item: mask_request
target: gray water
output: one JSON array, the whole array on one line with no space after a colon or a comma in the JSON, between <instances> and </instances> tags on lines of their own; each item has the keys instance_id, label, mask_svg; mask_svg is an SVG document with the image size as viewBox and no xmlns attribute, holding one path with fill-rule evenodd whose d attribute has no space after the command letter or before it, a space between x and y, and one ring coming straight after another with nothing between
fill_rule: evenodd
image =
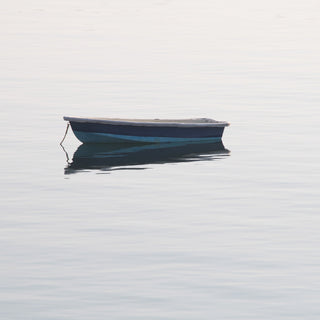
<instances>
[{"instance_id":1,"label":"gray water","mask_svg":"<svg viewBox=\"0 0 320 320\"><path fill-rule=\"evenodd\" d=\"M319 159L320 5L318 1L282 0L255 1L135 0L106 1L92 0L39 0L23 1L13 0L1 5L0 58L1 201L0 208L0 318L8 320L18 320L183 319L320 319ZM59 145L65 131L64 115L151 118L209 117L231 122L223 137L224 150L208 150L152 159L141 155L136 162L94 163L98 152L85 150L84 163L77 162L80 144L70 131L64 143L65 152ZM126 158L129 153L120 150Z\"/></svg>"}]
</instances>

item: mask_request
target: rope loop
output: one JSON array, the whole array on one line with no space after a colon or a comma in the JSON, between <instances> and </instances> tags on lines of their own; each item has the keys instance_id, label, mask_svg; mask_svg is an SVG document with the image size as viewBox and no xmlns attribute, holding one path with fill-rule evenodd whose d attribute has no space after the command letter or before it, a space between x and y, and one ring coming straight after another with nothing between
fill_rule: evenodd
<instances>
[{"instance_id":1,"label":"rope loop","mask_svg":"<svg viewBox=\"0 0 320 320\"><path fill-rule=\"evenodd\" d=\"M64 136L60 143L61 147L62 145L62 144L65 139L68 132L68 131L70 124L69 122L68 122Z\"/></svg>"}]
</instances>

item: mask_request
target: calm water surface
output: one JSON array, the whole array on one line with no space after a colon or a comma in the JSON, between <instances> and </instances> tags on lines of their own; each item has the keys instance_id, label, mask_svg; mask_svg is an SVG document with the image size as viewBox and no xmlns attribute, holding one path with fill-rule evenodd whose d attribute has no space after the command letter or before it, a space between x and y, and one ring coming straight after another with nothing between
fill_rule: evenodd
<instances>
[{"instance_id":1,"label":"calm water surface","mask_svg":"<svg viewBox=\"0 0 320 320\"><path fill-rule=\"evenodd\" d=\"M320 47L319 2L310 0L228 1L163 0L107 1L90 0L50 1L13 1L3 4L1 12L0 95L1 164L0 245L0 317L7 320L168 319L176 320L199 319L319 319L320 311L319 161ZM142 147L136 146L82 146L69 131L62 150L59 144L65 129L64 116L157 117L210 117L232 123L225 131L222 145Z\"/></svg>"}]
</instances>

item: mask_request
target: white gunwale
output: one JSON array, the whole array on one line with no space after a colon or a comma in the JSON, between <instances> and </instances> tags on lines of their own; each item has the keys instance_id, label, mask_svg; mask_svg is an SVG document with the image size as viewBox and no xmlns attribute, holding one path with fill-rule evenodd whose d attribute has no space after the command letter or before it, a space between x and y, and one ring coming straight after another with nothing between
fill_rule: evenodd
<instances>
[{"instance_id":1,"label":"white gunwale","mask_svg":"<svg viewBox=\"0 0 320 320\"><path fill-rule=\"evenodd\" d=\"M217 121L212 119L206 118L182 119L132 119L112 118L108 118L94 117L90 118L82 117L72 117L66 116L62 118L66 121L88 123L108 124L119 125L147 126L155 126L190 127L224 127L229 126L229 123L225 121Z\"/></svg>"}]
</instances>

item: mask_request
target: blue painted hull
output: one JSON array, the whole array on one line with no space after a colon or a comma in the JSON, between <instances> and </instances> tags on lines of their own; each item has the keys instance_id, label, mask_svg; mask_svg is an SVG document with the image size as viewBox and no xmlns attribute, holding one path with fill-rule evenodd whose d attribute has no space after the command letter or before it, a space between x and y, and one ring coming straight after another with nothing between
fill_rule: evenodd
<instances>
[{"instance_id":1,"label":"blue painted hull","mask_svg":"<svg viewBox=\"0 0 320 320\"><path fill-rule=\"evenodd\" d=\"M109 143L130 142L153 143L192 142L207 142L220 141L223 135L224 127L222 126L193 126L181 127L169 125L158 125L154 126L146 125L139 125L121 124L121 125L105 123L85 122L70 121L72 129L76 137L83 143Z\"/></svg>"}]
</instances>

